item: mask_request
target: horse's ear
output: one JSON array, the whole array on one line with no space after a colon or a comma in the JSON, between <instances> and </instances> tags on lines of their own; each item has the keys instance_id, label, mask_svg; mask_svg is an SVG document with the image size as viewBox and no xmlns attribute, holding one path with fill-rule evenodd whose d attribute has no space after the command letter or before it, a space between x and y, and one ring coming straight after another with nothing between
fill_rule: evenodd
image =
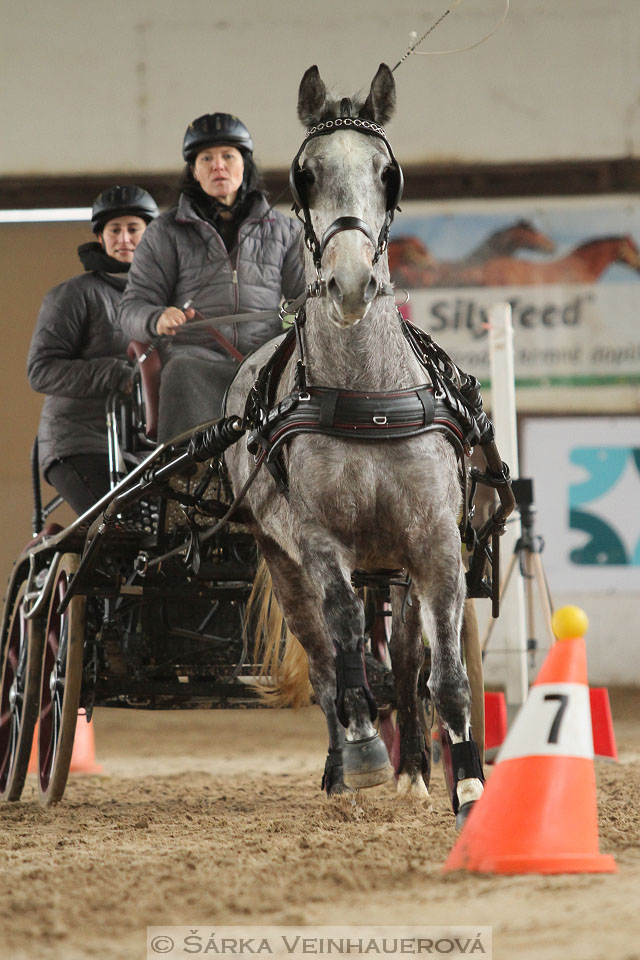
<instances>
[{"instance_id":1,"label":"horse's ear","mask_svg":"<svg viewBox=\"0 0 640 960\"><path fill-rule=\"evenodd\" d=\"M298 97L298 116L302 124L307 127L312 126L320 120L326 100L326 87L320 76L318 67L315 65L307 69L301 80Z\"/></svg>"},{"instance_id":2,"label":"horse's ear","mask_svg":"<svg viewBox=\"0 0 640 960\"><path fill-rule=\"evenodd\" d=\"M391 119L395 110L396 102L396 89L393 75L387 64L381 63L371 85L369 94L360 112L360 117L371 120L376 123L384 125Z\"/></svg>"}]
</instances>

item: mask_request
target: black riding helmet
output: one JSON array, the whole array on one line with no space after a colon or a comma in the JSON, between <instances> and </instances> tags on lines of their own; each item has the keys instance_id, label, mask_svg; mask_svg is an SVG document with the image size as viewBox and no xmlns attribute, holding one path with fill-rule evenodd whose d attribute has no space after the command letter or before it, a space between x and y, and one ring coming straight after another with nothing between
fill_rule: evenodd
<instances>
[{"instance_id":1,"label":"black riding helmet","mask_svg":"<svg viewBox=\"0 0 640 960\"><path fill-rule=\"evenodd\" d=\"M247 128L237 117L224 113L204 114L190 123L185 133L183 144L183 159L190 163L202 149L219 144L233 146L240 150L243 154L251 156L253 152L253 141Z\"/></svg>"},{"instance_id":2,"label":"black riding helmet","mask_svg":"<svg viewBox=\"0 0 640 960\"><path fill-rule=\"evenodd\" d=\"M119 216L129 214L139 216L148 223L159 215L159 210L154 200L148 192L135 185L122 186L116 185L106 189L97 197L93 204L91 220L94 234L101 233L107 221Z\"/></svg>"}]
</instances>

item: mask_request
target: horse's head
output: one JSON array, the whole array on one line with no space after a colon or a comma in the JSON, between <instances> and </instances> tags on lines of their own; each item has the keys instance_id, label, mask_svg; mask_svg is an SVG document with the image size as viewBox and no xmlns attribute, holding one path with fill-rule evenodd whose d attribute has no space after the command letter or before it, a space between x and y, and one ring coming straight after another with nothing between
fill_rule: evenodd
<instances>
[{"instance_id":1,"label":"horse's head","mask_svg":"<svg viewBox=\"0 0 640 960\"><path fill-rule=\"evenodd\" d=\"M619 262L623 263L640 272L640 251L634 240L629 234L620 238L617 258Z\"/></svg>"},{"instance_id":2,"label":"horse's head","mask_svg":"<svg viewBox=\"0 0 640 960\"><path fill-rule=\"evenodd\" d=\"M417 236L399 236L389 241L388 252L388 258L390 273L404 265L417 266L427 268L434 267L437 261L422 241Z\"/></svg>"},{"instance_id":3,"label":"horse's head","mask_svg":"<svg viewBox=\"0 0 640 960\"><path fill-rule=\"evenodd\" d=\"M512 240L516 249L528 249L548 253L554 252L555 248L555 244L553 240L545 234L540 231L529 221L525 219L521 219L505 232L511 232Z\"/></svg>"},{"instance_id":4,"label":"horse's head","mask_svg":"<svg viewBox=\"0 0 640 960\"><path fill-rule=\"evenodd\" d=\"M384 255L390 224L401 195L402 174L381 126L391 118L395 107L395 82L388 66L381 63L365 101L330 100L316 65L307 70L299 86L298 116L307 129L307 136L291 167L291 184L294 201L305 218L305 240L310 253L309 271L313 271L325 281L331 319L340 327L352 326L365 316L382 282L388 280L388 266Z\"/></svg>"},{"instance_id":5,"label":"horse's head","mask_svg":"<svg viewBox=\"0 0 640 960\"><path fill-rule=\"evenodd\" d=\"M492 233L486 242L480 249L483 255L483 260L487 255L501 257L510 256L519 250L526 249L549 253L553 252L555 248L554 242L545 234L539 231L529 220L521 219L510 225L499 229Z\"/></svg>"}]
</instances>

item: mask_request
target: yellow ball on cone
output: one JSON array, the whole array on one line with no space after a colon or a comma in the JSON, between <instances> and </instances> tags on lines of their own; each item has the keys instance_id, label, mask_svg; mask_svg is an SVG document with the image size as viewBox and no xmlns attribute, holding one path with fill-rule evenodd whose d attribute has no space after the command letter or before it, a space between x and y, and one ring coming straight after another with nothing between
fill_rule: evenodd
<instances>
[{"instance_id":1,"label":"yellow ball on cone","mask_svg":"<svg viewBox=\"0 0 640 960\"><path fill-rule=\"evenodd\" d=\"M586 613L580 608L576 606L568 605L557 610L553 613L552 620L552 629L554 634L558 640L568 639L578 637L584 637L588 629L589 623Z\"/></svg>"}]
</instances>

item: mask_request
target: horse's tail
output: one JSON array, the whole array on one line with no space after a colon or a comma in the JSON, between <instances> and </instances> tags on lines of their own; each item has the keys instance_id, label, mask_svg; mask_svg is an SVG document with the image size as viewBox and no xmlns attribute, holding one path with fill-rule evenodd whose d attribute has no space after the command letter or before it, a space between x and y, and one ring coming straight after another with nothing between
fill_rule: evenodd
<instances>
[{"instance_id":1,"label":"horse's tail","mask_svg":"<svg viewBox=\"0 0 640 960\"><path fill-rule=\"evenodd\" d=\"M290 706L296 709L310 704L312 693L308 671L308 660L304 649L285 624L284 617L274 594L271 577L266 562L262 558L259 563L247 609L246 623L251 624L254 630L254 662L260 666L256 668L256 686L261 700L271 706L278 707Z\"/></svg>"}]
</instances>

